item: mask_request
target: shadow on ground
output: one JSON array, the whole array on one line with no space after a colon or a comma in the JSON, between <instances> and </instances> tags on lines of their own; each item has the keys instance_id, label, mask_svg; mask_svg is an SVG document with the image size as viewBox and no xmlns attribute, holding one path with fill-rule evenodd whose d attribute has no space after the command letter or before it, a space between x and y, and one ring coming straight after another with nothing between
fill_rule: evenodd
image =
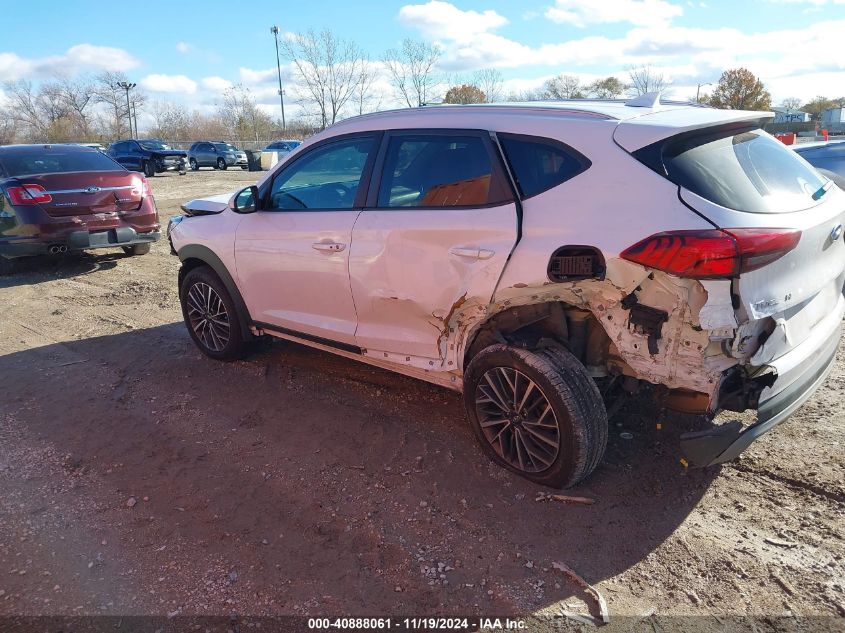
<instances>
[{"instance_id":1,"label":"shadow on ground","mask_svg":"<svg viewBox=\"0 0 845 633\"><path fill-rule=\"evenodd\" d=\"M121 554L152 575L158 573L150 558L156 547L166 543L175 567L195 576L159 590L179 593L194 582L200 583L219 562L240 574L236 586L275 600L238 609L243 613L464 613L469 610L521 614L580 592L551 569L554 561L564 562L591 583L616 575L641 561L675 531L695 507L719 470L686 471L678 464L676 431L669 422L660 432L647 408L632 409L614 419L606 458L588 481L570 493L597 499L592 507L535 501L539 488L487 463L467 426L459 394L296 345L279 342L267 345L245 361L219 364L202 356L190 342L181 322L139 331L50 345L0 357L4 394L0 412L15 419L31 442L54 444L87 479L74 494L93 497L104 510L94 519L120 534ZM79 273L115 260L99 258L71 269ZM128 495L150 498L130 511L124 506Z\"/></svg>"},{"instance_id":2,"label":"shadow on ground","mask_svg":"<svg viewBox=\"0 0 845 633\"><path fill-rule=\"evenodd\" d=\"M51 281L56 279L78 277L117 267L119 260L131 257L124 253L117 253L75 252L65 255L28 257L9 260L0 258L0 288L9 288L18 286L31 285Z\"/></svg>"}]
</instances>

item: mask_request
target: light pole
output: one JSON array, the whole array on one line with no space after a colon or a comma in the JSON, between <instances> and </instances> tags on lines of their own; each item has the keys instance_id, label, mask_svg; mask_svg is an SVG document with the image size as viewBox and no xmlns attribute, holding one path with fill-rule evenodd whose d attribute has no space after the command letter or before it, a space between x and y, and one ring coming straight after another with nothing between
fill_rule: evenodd
<instances>
[{"instance_id":1,"label":"light pole","mask_svg":"<svg viewBox=\"0 0 845 633\"><path fill-rule=\"evenodd\" d=\"M709 82L707 83L700 83L697 85L696 98L696 103L700 103L700 88L704 86L709 86L713 84Z\"/></svg>"},{"instance_id":2,"label":"light pole","mask_svg":"<svg viewBox=\"0 0 845 633\"><path fill-rule=\"evenodd\" d=\"M116 86L120 88L125 90L126 95L127 109L127 115L130 129L129 132L131 138L133 136L132 127L132 112L130 104L129 93L130 90L136 87L137 84L123 81L117 83ZM136 127L135 134L137 134L137 125Z\"/></svg>"},{"instance_id":3,"label":"light pole","mask_svg":"<svg viewBox=\"0 0 845 633\"><path fill-rule=\"evenodd\" d=\"M286 129L283 93L281 74L278 41L279 28L275 25L270 28L271 32L274 36L276 50L278 78L279 87L278 92L280 100L283 133Z\"/></svg>"}]
</instances>

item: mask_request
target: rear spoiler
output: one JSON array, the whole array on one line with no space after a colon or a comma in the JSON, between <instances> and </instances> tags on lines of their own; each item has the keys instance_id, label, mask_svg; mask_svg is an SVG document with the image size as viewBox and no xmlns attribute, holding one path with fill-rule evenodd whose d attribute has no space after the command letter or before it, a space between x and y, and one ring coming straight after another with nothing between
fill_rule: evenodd
<instances>
[{"instance_id":1,"label":"rear spoiler","mask_svg":"<svg viewBox=\"0 0 845 633\"><path fill-rule=\"evenodd\" d=\"M712 108L666 107L662 109L645 109L642 115L620 121L613 133L614 142L622 148L631 153L658 142L690 133L717 129L723 126L750 127L760 127L774 117L774 113L768 112L733 110L720 110Z\"/></svg>"}]
</instances>

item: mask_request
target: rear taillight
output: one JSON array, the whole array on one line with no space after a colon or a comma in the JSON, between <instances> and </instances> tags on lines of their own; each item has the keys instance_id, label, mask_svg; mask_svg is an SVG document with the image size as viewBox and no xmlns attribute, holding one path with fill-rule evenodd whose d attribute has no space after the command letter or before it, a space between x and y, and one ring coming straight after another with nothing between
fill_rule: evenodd
<instances>
[{"instance_id":1,"label":"rear taillight","mask_svg":"<svg viewBox=\"0 0 845 633\"><path fill-rule=\"evenodd\" d=\"M801 237L801 231L786 229L717 229L697 231L673 231L656 234L639 242L622 252L620 256L624 259L681 277L701 279L727 278L758 269L778 259L796 247Z\"/></svg>"},{"instance_id":2,"label":"rear taillight","mask_svg":"<svg viewBox=\"0 0 845 633\"><path fill-rule=\"evenodd\" d=\"M31 205L51 202L52 198L46 191L43 186L36 184L24 184L26 185L9 187L6 190L12 205Z\"/></svg>"},{"instance_id":3,"label":"rear taillight","mask_svg":"<svg viewBox=\"0 0 845 633\"><path fill-rule=\"evenodd\" d=\"M131 194L137 196L145 197L151 194L151 189L144 175L134 176L132 182Z\"/></svg>"}]
</instances>

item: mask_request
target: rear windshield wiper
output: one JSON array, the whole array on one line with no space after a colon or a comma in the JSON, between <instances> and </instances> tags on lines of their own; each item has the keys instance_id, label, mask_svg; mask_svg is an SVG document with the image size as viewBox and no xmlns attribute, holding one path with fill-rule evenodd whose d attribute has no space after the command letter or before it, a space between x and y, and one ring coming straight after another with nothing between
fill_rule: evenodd
<instances>
[{"instance_id":1,"label":"rear windshield wiper","mask_svg":"<svg viewBox=\"0 0 845 633\"><path fill-rule=\"evenodd\" d=\"M812 200L817 201L822 198L833 185L833 181L829 180L812 195Z\"/></svg>"}]
</instances>

